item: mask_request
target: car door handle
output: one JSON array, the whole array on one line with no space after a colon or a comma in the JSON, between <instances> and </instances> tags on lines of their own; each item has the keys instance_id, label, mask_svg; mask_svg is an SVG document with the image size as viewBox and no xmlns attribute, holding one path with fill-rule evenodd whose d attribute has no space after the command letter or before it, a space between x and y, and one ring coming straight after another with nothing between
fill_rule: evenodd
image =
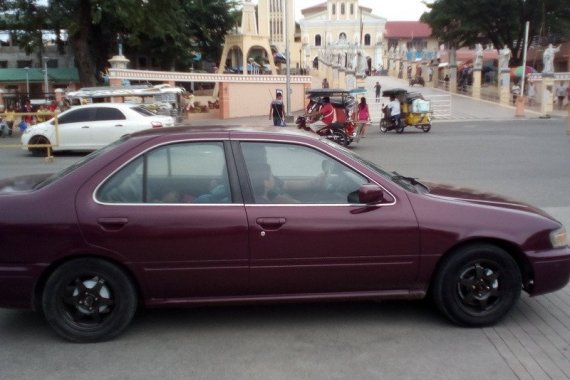
<instances>
[{"instance_id":1,"label":"car door handle","mask_svg":"<svg viewBox=\"0 0 570 380\"><path fill-rule=\"evenodd\" d=\"M265 217L261 218L256 218L256 223L263 228L269 230L274 230L279 228L285 224L286 223L286 219L281 217Z\"/></svg>"},{"instance_id":2,"label":"car door handle","mask_svg":"<svg viewBox=\"0 0 570 380\"><path fill-rule=\"evenodd\" d=\"M115 127L122 127L125 125L120 124L116 124Z\"/></svg>"},{"instance_id":3,"label":"car door handle","mask_svg":"<svg viewBox=\"0 0 570 380\"><path fill-rule=\"evenodd\" d=\"M110 230L118 230L125 226L128 222L128 218L122 217L105 217L101 218L98 218L97 222L103 229Z\"/></svg>"},{"instance_id":4,"label":"car door handle","mask_svg":"<svg viewBox=\"0 0 570 380\"><path fill-rule=\"evenodd\" d=\"M88 126L83 126L80 128L85 129L91 128Z\"/></svg>"}]
</instances>

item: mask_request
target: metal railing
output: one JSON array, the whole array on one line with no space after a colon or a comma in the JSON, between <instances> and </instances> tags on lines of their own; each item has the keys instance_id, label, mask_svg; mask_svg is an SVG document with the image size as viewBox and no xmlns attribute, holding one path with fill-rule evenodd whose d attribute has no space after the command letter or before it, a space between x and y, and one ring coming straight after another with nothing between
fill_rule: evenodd
<instances>
[{"instance_id":1,"label":"metal railing","mask_svg":"<svg viewBox=\"0 0 570 380\"><path fill-rule=\"evenodd\" d=\"M2 148L46 148L46 160L53 160L53 156L52 151L53 147L59 146L60 137L59 135L58 112L48 112L27 112L11 113L10 116L14 115L14 119L21 118L22 119L27 116L38 117L45 117L47 122L52 117L54 121L55 135L55 142L47 144L4 144L0 146ZM14 123L12 126L12 132L19 130L19 127L14 120ZM1 115L3 119L7 117L6 113ZM21 133L25 133L22 130Z\"/></svg>"}]
</instances>

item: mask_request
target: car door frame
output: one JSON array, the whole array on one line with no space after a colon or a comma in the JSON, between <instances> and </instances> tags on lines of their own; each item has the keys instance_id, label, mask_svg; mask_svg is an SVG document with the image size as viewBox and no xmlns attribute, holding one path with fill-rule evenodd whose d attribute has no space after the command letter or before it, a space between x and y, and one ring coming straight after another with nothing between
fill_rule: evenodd
<instances>
[{"instance_id":1,"label":"car door frame","mask_svg":"<svg viewBox=\"0 0 570 380\"><path fill-rule=\"evenodd\" d=\"M321 298L340 297L358 292L365 297L381 292L385 295L405 297L411 294L416 282L419 266L419 228L411 204L403 192L390 191L375 178L365 173L357 162L340 157L318 146L290 141L282 141L284 143L302 145L317 150L331 158L341 162L381 187L393 198L394 202L382 205L345 204L341 205L285 204L255 204L254 197L240 143L257 141L244 139L232 143L249 224L251 288L252 294L260 296L306 298ZM313 215L325 209L325 214L337 219L356 214L369 218L375 213L383 212L390 215L391 220L401 224L398 234L403 235L405 230L409 232L408 239L402 243L400 248L408 250L406 255L348 256L312 257L270 257L259 250L272 248L259 242L283 231L278 227L274 230L263 229L257 222L258 218L282 219L293 223L295 228L303 225L303 215L295 222L297 212L304 209ZM292 235L287 239L276 240L283 244L296 241L296 236ZM338 243L349 250L352 243L349 240ZM406 215L400 221L397 217L398 210ZM398 248L397 244L387 243L392 250ZM297 244L291 244L297 249L304 249ZM262 141L260 142L277 143L281 141ZM321 219L326 225L326 217ZM387 232L393 227L387 226ZM307 233L297 229L303 233L306 238ZM366 237L370 240L371 233Z\"/></svg>"}]
</instances>

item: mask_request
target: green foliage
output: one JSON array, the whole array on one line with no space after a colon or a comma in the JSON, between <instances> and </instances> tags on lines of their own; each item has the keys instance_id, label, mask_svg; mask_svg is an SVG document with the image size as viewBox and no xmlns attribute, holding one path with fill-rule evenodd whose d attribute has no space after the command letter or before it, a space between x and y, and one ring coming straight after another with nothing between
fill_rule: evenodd
<instances>
[{"instance_id":1,"label":"green foliage","mask_svg":"<svg viewBox=\"0 0 570 380\"><path fill-rule=\"evenodd\" d=\"M485 44L492 43L497 49L507 45L513 52L513 63L519 64L522 58L525 25L526 21L530 22L529 38L533 38L543 44L550 42L557 42L562 38L567 38L570 30L570 0L436 0L432 3L427 5L430 10L422 15L421 20L430 25L435 36L445 43L458 47L471 46L478 42Z\"/></svg>"},{"instance_id":2,"label":"green foliage","mask_svg":"<svg viewBox=\"0 0 570 380\"><path fill-rule=\"evenodd\" d=\"M236 23L238 0L55 0L46 1L28 0L0 0L0 29L16 31L18 44L29 52L42 50L41 29L54 31L58 37L64 30L68 33L69 43L73 48L81 79L83 85L94 85L96 76L107 66L107 60L112 56L117 54L118 36L121 38L125 55L152 57L152 65L161 69L172 69L187 70L192 64L193 51L200 52L205 59L217 60L220 52L224 36ZM64 50L64 43L59 37L57 41L60 50Z\"/></svg>"}]
</instances>

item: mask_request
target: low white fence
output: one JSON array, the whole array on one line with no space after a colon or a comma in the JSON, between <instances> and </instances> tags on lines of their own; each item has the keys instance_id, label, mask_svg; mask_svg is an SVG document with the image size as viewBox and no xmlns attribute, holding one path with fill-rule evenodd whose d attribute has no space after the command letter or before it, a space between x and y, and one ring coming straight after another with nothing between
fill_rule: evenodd
<instances>
[{"instance_id":1,"label":"low white fence","mask_svg":"<svg viewBox=\"0 0 570 380\"><path fill-rule=\"evenodd\" d=\"M424 98L430 101L431 111L431 115L433 119L446 119L451 117L452 113L452 99L451 94L437 95L428 95L424 94Z\"/></svg>"}]
</instances>

